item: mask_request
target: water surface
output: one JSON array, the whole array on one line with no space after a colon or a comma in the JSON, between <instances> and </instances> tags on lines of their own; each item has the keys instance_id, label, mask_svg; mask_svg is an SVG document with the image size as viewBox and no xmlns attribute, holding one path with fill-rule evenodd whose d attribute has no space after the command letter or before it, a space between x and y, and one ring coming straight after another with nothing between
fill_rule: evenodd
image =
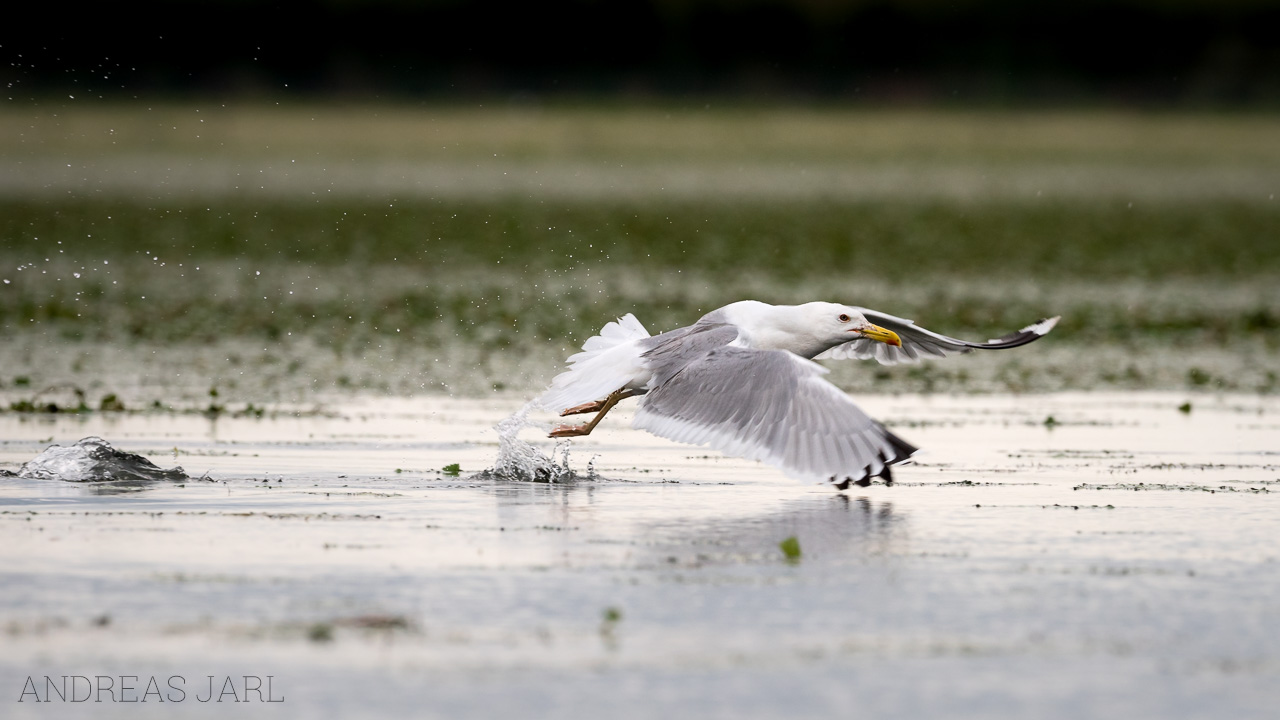
<instances>
[{"instance_id":1,"label":"water surface","mask_svg":"<svg viewBox=\"0 0 1280 720\"><path fill-rule=\"evenodd\" d=\"M31 419L0 414L0 468L13 471L53 442L66 445L90 434L201 479L120 485L12 478L0 479L0 685L10 698L8 717L195 717L233 709L188 699L180 703L15 703L27 677L94 675L185 676L190 693L207 676L271 676L283 706L242 702L233 711L315 717L650 716L787 717L857 713L922 717L1270 717L1279 701L1280 541L1280 402L1269 397L1099 393L1022 396L868 396L858 401L925 452L895 475L899 483L843 492L793 482L772 469L631 431L618 410L592 436L559 446L529 428L520 436L595 478L566 483L508 482L476 477L498 457L495 423L520 408L522 397L343 400L316 412L233 418L161 413ZM789 559L778 544L793 536L802 552Z\"/></svg>"}]
</instances>

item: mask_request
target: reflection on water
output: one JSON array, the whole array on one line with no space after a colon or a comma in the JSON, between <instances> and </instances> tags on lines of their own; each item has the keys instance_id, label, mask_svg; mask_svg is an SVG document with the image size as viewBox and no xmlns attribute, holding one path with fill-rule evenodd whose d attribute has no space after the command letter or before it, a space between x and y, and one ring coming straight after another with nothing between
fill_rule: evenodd
<instances>
[{"instance_id":1,"label":"reflection on water","mask_svg":"<svg viewBox=\"0 0 1280 720\"><path fill-rule=\"evenodd\" d=\"M753 489L716 485L707 491L723 499L681 506L662 499L660 486L599 480L587 482L543 483L494 482L480 488L492 503L499 531L565 531L572 544L627 548L623 566L655 568L774 563L783 558L778 543L793 536L800 543L802 563L825 563L901 554L908 537L908 516L895 508L892 502L825 492L779 502L764 497ZM557 541L546 547L558 552L561 544ZM525 553L534 550L538 542L524 546ZM604 563L612 566L618 557Z\"/></svg>"},{"instance_id":2,"label":"reflection on water","mask_svg":"<svg viewBox=\"0 0 1280 720\"><path fill-rule=\"evenodd\" d=\"M650 552L658 561L681 565L697 565L777 560L780 556L779 543L789 537L797 538L801 552L801 562L823 562L892 554L906 540L907 517L895 511L892 502L875 502L866 497L852 498L839 494L826 497L811 497L788 502L780 509L754 516L664 521L648 524L641 535L647 539Z\"/></svg>"}]
</instances>

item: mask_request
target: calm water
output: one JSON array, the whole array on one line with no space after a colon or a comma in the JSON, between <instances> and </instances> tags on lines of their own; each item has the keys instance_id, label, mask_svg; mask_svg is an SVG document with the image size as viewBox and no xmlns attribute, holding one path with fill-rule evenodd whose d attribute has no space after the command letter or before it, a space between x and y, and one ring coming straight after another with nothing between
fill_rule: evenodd
<instances>
[{"instance_id":1,"label":"calm water","mask_svg":"<svg viewBox=\"0 0 1280 720\"><path fill-rule=\"evenodd\" d=\"M48 446L92 435L203 479L135 487L0 478L0 683L7 717L195 717L270 713L304 717L392 716L437 717L795 717L854 713L914 717L1273 717L1280 693L1280 399L1163 394L1065 394L1040 396L870 396L859 402L924 451L891 488L880 485L843 494L794 482L766 467L633 432L618 410L592 436L558 447L531 427L520 436L597 479L557 484L490 481L473 476L498 458L498 438L491 426L521 407L523 398L341 400L324 413L256 419L163 414L35 420L0 414L0 468L14 470ZM23 689L29 675L45 700L44 676L111 676L117 701L122 676L140 676L128 698L141 698L153 675L171 699L137 704L103 702L37 704ZM245 700L244 679L271 675L273 704ZM205 703L210 675L234 692ZM802 554L789 560L778 543L796 537ZM182 675L182 702L165 683Z\"/></svg>"}]
</instances>

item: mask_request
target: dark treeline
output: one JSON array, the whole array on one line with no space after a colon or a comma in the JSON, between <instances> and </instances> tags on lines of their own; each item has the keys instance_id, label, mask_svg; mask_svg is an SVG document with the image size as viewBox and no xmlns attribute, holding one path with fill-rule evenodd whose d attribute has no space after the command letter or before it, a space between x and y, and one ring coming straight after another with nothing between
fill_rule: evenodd
<instances>
[{"instance_id":1,"label":"dark treeline","mask_svg":"<svg viewBox=\"0 0 1280 720\"><path fill-rule=\"evenodd\" d=\"M225 95L408 99L484 97L527 99L582 96L681 97L710 95L830 100L839 102L1110 103L1272 107L1280 103L1280 3L1248 0L952 0L571 0L567 2L465 2L461 0L291 0L265 3L247 0L142 1L129 3L48 3L23 9L26 19L0 28L6 96L17 101L65 92L90 97Z\"/></svg>"}]
</instances>

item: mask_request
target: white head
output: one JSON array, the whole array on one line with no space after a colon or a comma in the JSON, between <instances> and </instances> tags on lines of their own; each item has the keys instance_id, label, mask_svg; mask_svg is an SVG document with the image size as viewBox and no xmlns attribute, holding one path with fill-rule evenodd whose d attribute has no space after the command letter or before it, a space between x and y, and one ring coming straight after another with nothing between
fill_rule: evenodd
<instances>
[{"instance_id":1,"label":"white head","mask_svg":"<svg viewBox=\"0 0 1280 720\"><path fill-rule=\"evenodd\" d=\"M805 357L811 358L835 346L863 337L893 345L901 345L900 339L894 332L870 323L858 308L828 302L812 302L795 306L773 306L753 301L743 301L723 308L729 321L742 329L747 345L764 349L784 349Z\"/></svg>"},{"instance_id":2,"label":"white head","mask_svg":"<svg viewBox=\"0 0 1280 720\"><path fill-rule=\"evenodd\" d=\"M868 321L859 308L826 302L811 302L795 307L802 314L804 327L810 331L815 339L825 342L826 349L862 337L893 345L900 346L901 341L897 334Z\"/></svg>"}]
</instances>

